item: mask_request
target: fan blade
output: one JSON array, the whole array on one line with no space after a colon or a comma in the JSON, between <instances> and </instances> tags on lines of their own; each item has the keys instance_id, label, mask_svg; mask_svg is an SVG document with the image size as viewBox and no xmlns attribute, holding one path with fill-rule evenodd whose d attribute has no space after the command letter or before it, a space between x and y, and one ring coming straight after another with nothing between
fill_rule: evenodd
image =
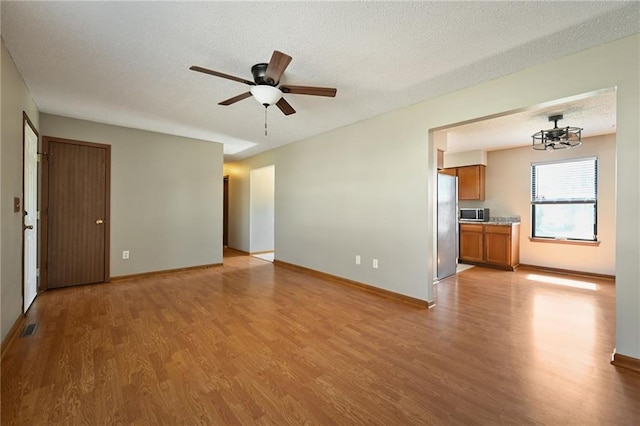
<instances>
[{"instance_id":1,"label":"fan blade","mask_svg":"<svg viewBox=\"0 0 640 426\"><path fill-rule=\"evenodd\" d=\"M249 97L251 97L251 92L246 92L237 96L230 98L219 103L219 105L223 105L227 106Z\"/></svg>"},{"instance_id":2,"label":"fan blade","mask_svg":"<svg viewBox=\"0 0 640 426\"><path fill-rule=\"evenodd\" d=\"M336 88L319 87L305 86L301 86L285 85L278 88L284 93L298 94L305 95L321 96L330 97L335 97L337 92Z\"/></svg>"},{"instance_id":3,"label":"fan blade","mask_svg":"<svg viewBox=\"0 0 640 426\"><path fill-rule=\"evenodd\" d=\"M292 59L291 57L279 51L275 50L272 55L271 59L265 72L264 79L268 84L273 85L278 83L282 75Z\"/></svg>"},{"instance_id":4,"label":"fan blade","mask_svg":"<svg viewBox=\"0 0 640 426\"><path fill-rule=\"evenodd\" d=\"M249 85L257 85L252 81L237 77L212 70L211 70L197 66L192 66L188 69L195 71L231 80L235 81Z\"/></svg>"},{"instance_id":5,"label":"fan blade","mask_svg":"<svg viewBox=\"0 0 640 426\"><path fill-rule=\"evenodd\" d=\"M296 113L295 109L283 98L281 98L276 104L276 105L286 116Z\"/></svg>"}]
</instances>

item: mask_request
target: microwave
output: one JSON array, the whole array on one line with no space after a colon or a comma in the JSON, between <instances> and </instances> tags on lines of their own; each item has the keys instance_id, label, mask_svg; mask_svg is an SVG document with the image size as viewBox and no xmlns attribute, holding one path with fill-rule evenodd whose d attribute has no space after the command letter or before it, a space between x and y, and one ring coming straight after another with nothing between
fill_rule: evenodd
<instances>
[{"instance_id":1,"label":"microwave","mask_svg":"<svg viewBox=\"0 0 640 426\"><path fill-rule=\"evenodd\" d=\"M489 221L489 208L460 208L459 213L459 219L465 221Z\"/></svg>"}]
</instances>

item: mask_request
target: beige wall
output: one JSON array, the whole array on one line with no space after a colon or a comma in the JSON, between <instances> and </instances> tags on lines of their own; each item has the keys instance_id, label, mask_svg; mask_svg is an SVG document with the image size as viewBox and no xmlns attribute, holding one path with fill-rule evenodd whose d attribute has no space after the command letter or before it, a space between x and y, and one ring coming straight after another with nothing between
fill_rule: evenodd
<instances>
[{"instance_id":1,"label":"beige wall","mask_svg":"<svg viewBox=\"0 0 640 426\"><path fill-rule=\"evenodd\" d=\"M474 202L475 206L491 208L491 216L521 216L520 263L610 275L615 275L615 246L616 238L615 215L615 157L616 151L615 134L591 138L585 138L582 145L576 148L550 152L533 150L530 146L489 152L486 173L486 196L484 202ZM598 157L598 238L600 246L583 246L535 242L530 242L531 226L530 188L531 182L531 163L583 157Z\"/></svg>"},{"instance_id":2,"label":"beige wall","mask_svg":"<svg viewBox=\"0 0 640 426\"><path fill-rule=\"evenodd\" d=\"M616 227L616 341L618 353L640 357L640 242L640 226L637 219L640 203L640 126L638 118L640 114L640 36L636 35L412 106L348 126L229 165L231 183L234 236L229 239L241 247L248 247L248 174L250 169L270 164L276 164L276 258L421 299L433 300L433 258L436 173L435 160L436 148L429 131L476 119L503 114L602 89L617 87L617 125L616 180L625 184L617 186ZM380 260L380 269L372 270L370 261L374 257ZM362 255L362 265L354 265L355 254Z\"/></svg>"},{"instance_id":3,"label":"beige wall","mask_svg":"<svg viewBox=\"0 0 640 426\"><path fill-rule=\"evenodd\" d=\"M487 152L483 150L475 150L471 151L468 151L452 153L444 153L444 168L456 167L460 167L470 165L480 164L487 165Z\"/></svg>"},{"instance_id":4,"label":"beige wall","mask_svg":"<svg viewBox=\"0 0 640 426\"><path fill-rule=\"evenodd\" d=\"M222 170L223 156L221 144L45 114L41 114L41 135L108 144L111 148L111 277L194 266L222 263ZM122 250L130 250L130 260L122 260Z\"/></svg>"},{"instance_id":5,"label":"beige wall","mask_svg":"<svg viewBox=\"0 0 640 426\"><path fill-rule=\"evenodd\" d=\"M0 180L0 234L1 238L0 259L0 293L1 315L1 332L2 340L22 312L22 213L13 213L13 197L22 197L23 111L26 112L35 127L39 129L39 112L3 41L1 45L1 136L0 159L1 163Z\"/></svg>"}]
</instances>

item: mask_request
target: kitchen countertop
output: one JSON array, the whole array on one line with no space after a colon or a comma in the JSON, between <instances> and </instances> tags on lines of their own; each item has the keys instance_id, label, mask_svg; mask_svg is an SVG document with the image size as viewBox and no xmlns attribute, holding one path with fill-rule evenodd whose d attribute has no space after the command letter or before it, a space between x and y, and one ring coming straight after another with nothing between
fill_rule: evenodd
<instances>
[{"instance_id":1,"label":"kitchen countertop","mask_svg":"<svg viewBox=\"0 0 640 426\"><path fill-rule=\"evenodd\" d=\"M479 221L459 220L459 223L470 224L498 225L503 225L520 224L520 216L506 216L504 217L490 217L489 221Z\"/></svg>"}]
</instances>

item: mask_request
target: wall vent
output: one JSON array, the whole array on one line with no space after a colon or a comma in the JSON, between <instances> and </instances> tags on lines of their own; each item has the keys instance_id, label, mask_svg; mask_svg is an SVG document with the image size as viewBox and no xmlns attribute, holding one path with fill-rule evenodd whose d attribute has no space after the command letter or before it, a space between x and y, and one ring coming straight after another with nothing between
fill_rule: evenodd
<instances>
[{"instance_id":1,"label":"wall vent","mask_svg":"<svg viewBox=\"0 0 640 426\"><path fill-rule=\"evenodd\" d=\"M26 325L21 335L21 337L25 337L33 335L35 333L37 326L37 324L36 323L33 323Z\"/></svg>"}]
</instances>

